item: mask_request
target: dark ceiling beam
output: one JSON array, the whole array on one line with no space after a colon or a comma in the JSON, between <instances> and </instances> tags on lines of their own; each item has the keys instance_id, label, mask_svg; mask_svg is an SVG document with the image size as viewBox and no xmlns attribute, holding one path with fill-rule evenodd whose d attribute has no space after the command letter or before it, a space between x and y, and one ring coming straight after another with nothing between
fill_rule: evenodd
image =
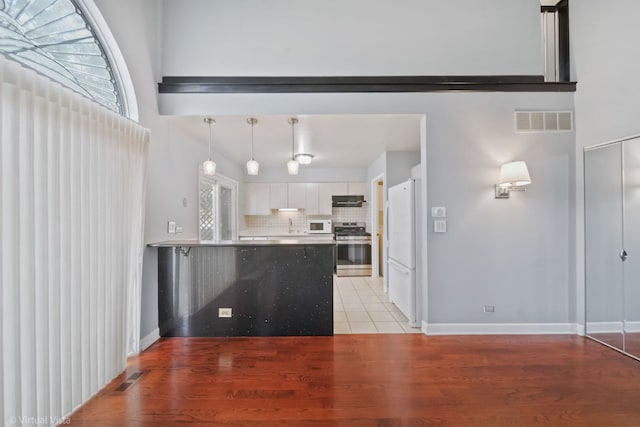
<instances>
[{"instance_id":1,"label":"dark ceiling beam","mask_svg":"<svg viewBox=\"0 0 640 427\"><path fill-rule=\"evenodd\" d=\"M159 93L269 93L326 93L435 92L461 91L506 92L575 92L576 82L548 83L542 76L522 75L501 75L499 76L338 76L322 77L318 76L272 77L230 77L166 76L158 86Z\"/></svg>"}]
</instances>

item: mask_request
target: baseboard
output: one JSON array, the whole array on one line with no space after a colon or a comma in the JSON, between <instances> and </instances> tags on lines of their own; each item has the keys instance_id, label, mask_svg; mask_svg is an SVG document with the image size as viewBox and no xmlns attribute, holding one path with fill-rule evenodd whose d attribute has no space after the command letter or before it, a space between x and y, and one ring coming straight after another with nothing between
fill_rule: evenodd
<instances>
[{"instance_id":1,"label":"baseboard","mask_svg":"<svg viewBox=\"0 0 640 427\"><path fill-rule=\"evenodd\" d=\"M634 333L640 332L640 321L626 321L625 324L625 332Z\"/></svg>"},{"instance_id":2,"label":"baseboard","mask_svg":"<svg viewBox=\"0 0 640 427\"><path fill-rule=\"evenodd\" d=\"M615 322L587 322L586 328L589 333L615 333L622 332L623 328L623 322L613 321Z\"/></svg>"},{"instance_id":3,"label":"baseboard","mask_svg":"<svg viewBox=\"0 0 640 427\"><path fill-rule=\"evenodd\" d=\"M148 348L160 338L159 332L159 328L157 328L150 333L140 340L140 352L141 352Z\"/></svg>"},{"instance_id":4,"label":"baseboard","mask_svg":"<svg viewBox=\"0 0 640 427\"><path fill-rule=\"evenodd\" d=\"M466 323L436 324L428 324L423 321L421 330L428 335L474 335L529 334L579 334L579 325L572 323L484 323L474 324Z\"/></svg>"},{"instance_id":5,"label":"baseboard","mask_svg":"<svg viewBox=\"0 0 640 427\"><path fill-rule=\"evenodd\" d=\"M640 332L640 321L625 321L623 322L587 322L587 329L589 333L621 333L624 328L624 332L633 333Z\"/></svg>"}]
</instances>

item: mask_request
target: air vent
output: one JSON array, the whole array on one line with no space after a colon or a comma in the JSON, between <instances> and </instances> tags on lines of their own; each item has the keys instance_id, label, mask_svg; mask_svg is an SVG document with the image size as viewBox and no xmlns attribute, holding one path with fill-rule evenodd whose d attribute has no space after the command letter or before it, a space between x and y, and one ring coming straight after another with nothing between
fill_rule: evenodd
<instances>
[{"instance_id":1,"label":"air vent","mask_svg":"<svg viewBox=\"0 0 640 427\"><path fill-rule=\"evenodd\" d=\"M573 130L573 116L572 111L515 111L515 123L517 132L565 132Z\"/></svg>"}]
</instances>

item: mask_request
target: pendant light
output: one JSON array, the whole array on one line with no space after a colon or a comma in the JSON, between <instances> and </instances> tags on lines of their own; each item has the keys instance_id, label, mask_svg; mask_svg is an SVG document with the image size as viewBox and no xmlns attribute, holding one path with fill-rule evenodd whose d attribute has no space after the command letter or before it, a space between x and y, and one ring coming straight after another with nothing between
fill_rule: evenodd
<instances>
[{"instance_id":1,"label":"pendant light","mask_svg":"<svg viewBox=\"0 0 640 427\"><path fill-rule=\"evenodd\" d=\"M209 153L208 160L202 163L203 173L206 175L214 175L216 170L216 163L211 160L212 140L212 124L215 124L215 119L208 117L204 119L204 123L208 123L209 129Z\"/></svg>"},{"instance_id":2,"label":"pendant light","mask_svg":"<svg viewBox=\"0 0 640 427\"><path fill-rule=\"evenodd\" d=\"M294 151L295 144L294 135L294 126L298 123L298 119L292 117L288 121L292 128L292 155L291 159L287 163L287 169L289 175L297 175L299 170L299 164L297 160L296 162Z\"/></svg>"},{"instance_id":3,"label":"pendant light","mask_svg":"<svg viewBox=\"0 0 640 427\"><path fill-rule=\"evenodd\" d=\"M258 175L259 168L259 164L254 158L254 136L253 127L258 121L257 119L252 117L247 119L247 123L251 125L251 159L246 163L247 171L248 175Z\"/></svg>"}]
</instances>

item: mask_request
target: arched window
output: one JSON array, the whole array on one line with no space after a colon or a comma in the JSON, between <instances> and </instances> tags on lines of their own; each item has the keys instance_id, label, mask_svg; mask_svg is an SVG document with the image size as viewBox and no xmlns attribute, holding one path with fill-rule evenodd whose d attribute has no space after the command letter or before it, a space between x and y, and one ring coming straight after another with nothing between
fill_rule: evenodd
<instances>
[{"instance_id":1,"label":"arched window","mask_svg":"<svg viewBox=\"0 0 640 427\"><path fill-rule=\"evenodd\" d=\"M0 0L0 52L13 59L49 77L120 114L137 120L137 108L131 103L132 93L127 97L124 88L132 92L133 88L119 51L111 35L91 0ZM103 40L106 33L111 40ZM96 16L100 18L100 22L96 22Z\"/></svg>"}]
</instances>

